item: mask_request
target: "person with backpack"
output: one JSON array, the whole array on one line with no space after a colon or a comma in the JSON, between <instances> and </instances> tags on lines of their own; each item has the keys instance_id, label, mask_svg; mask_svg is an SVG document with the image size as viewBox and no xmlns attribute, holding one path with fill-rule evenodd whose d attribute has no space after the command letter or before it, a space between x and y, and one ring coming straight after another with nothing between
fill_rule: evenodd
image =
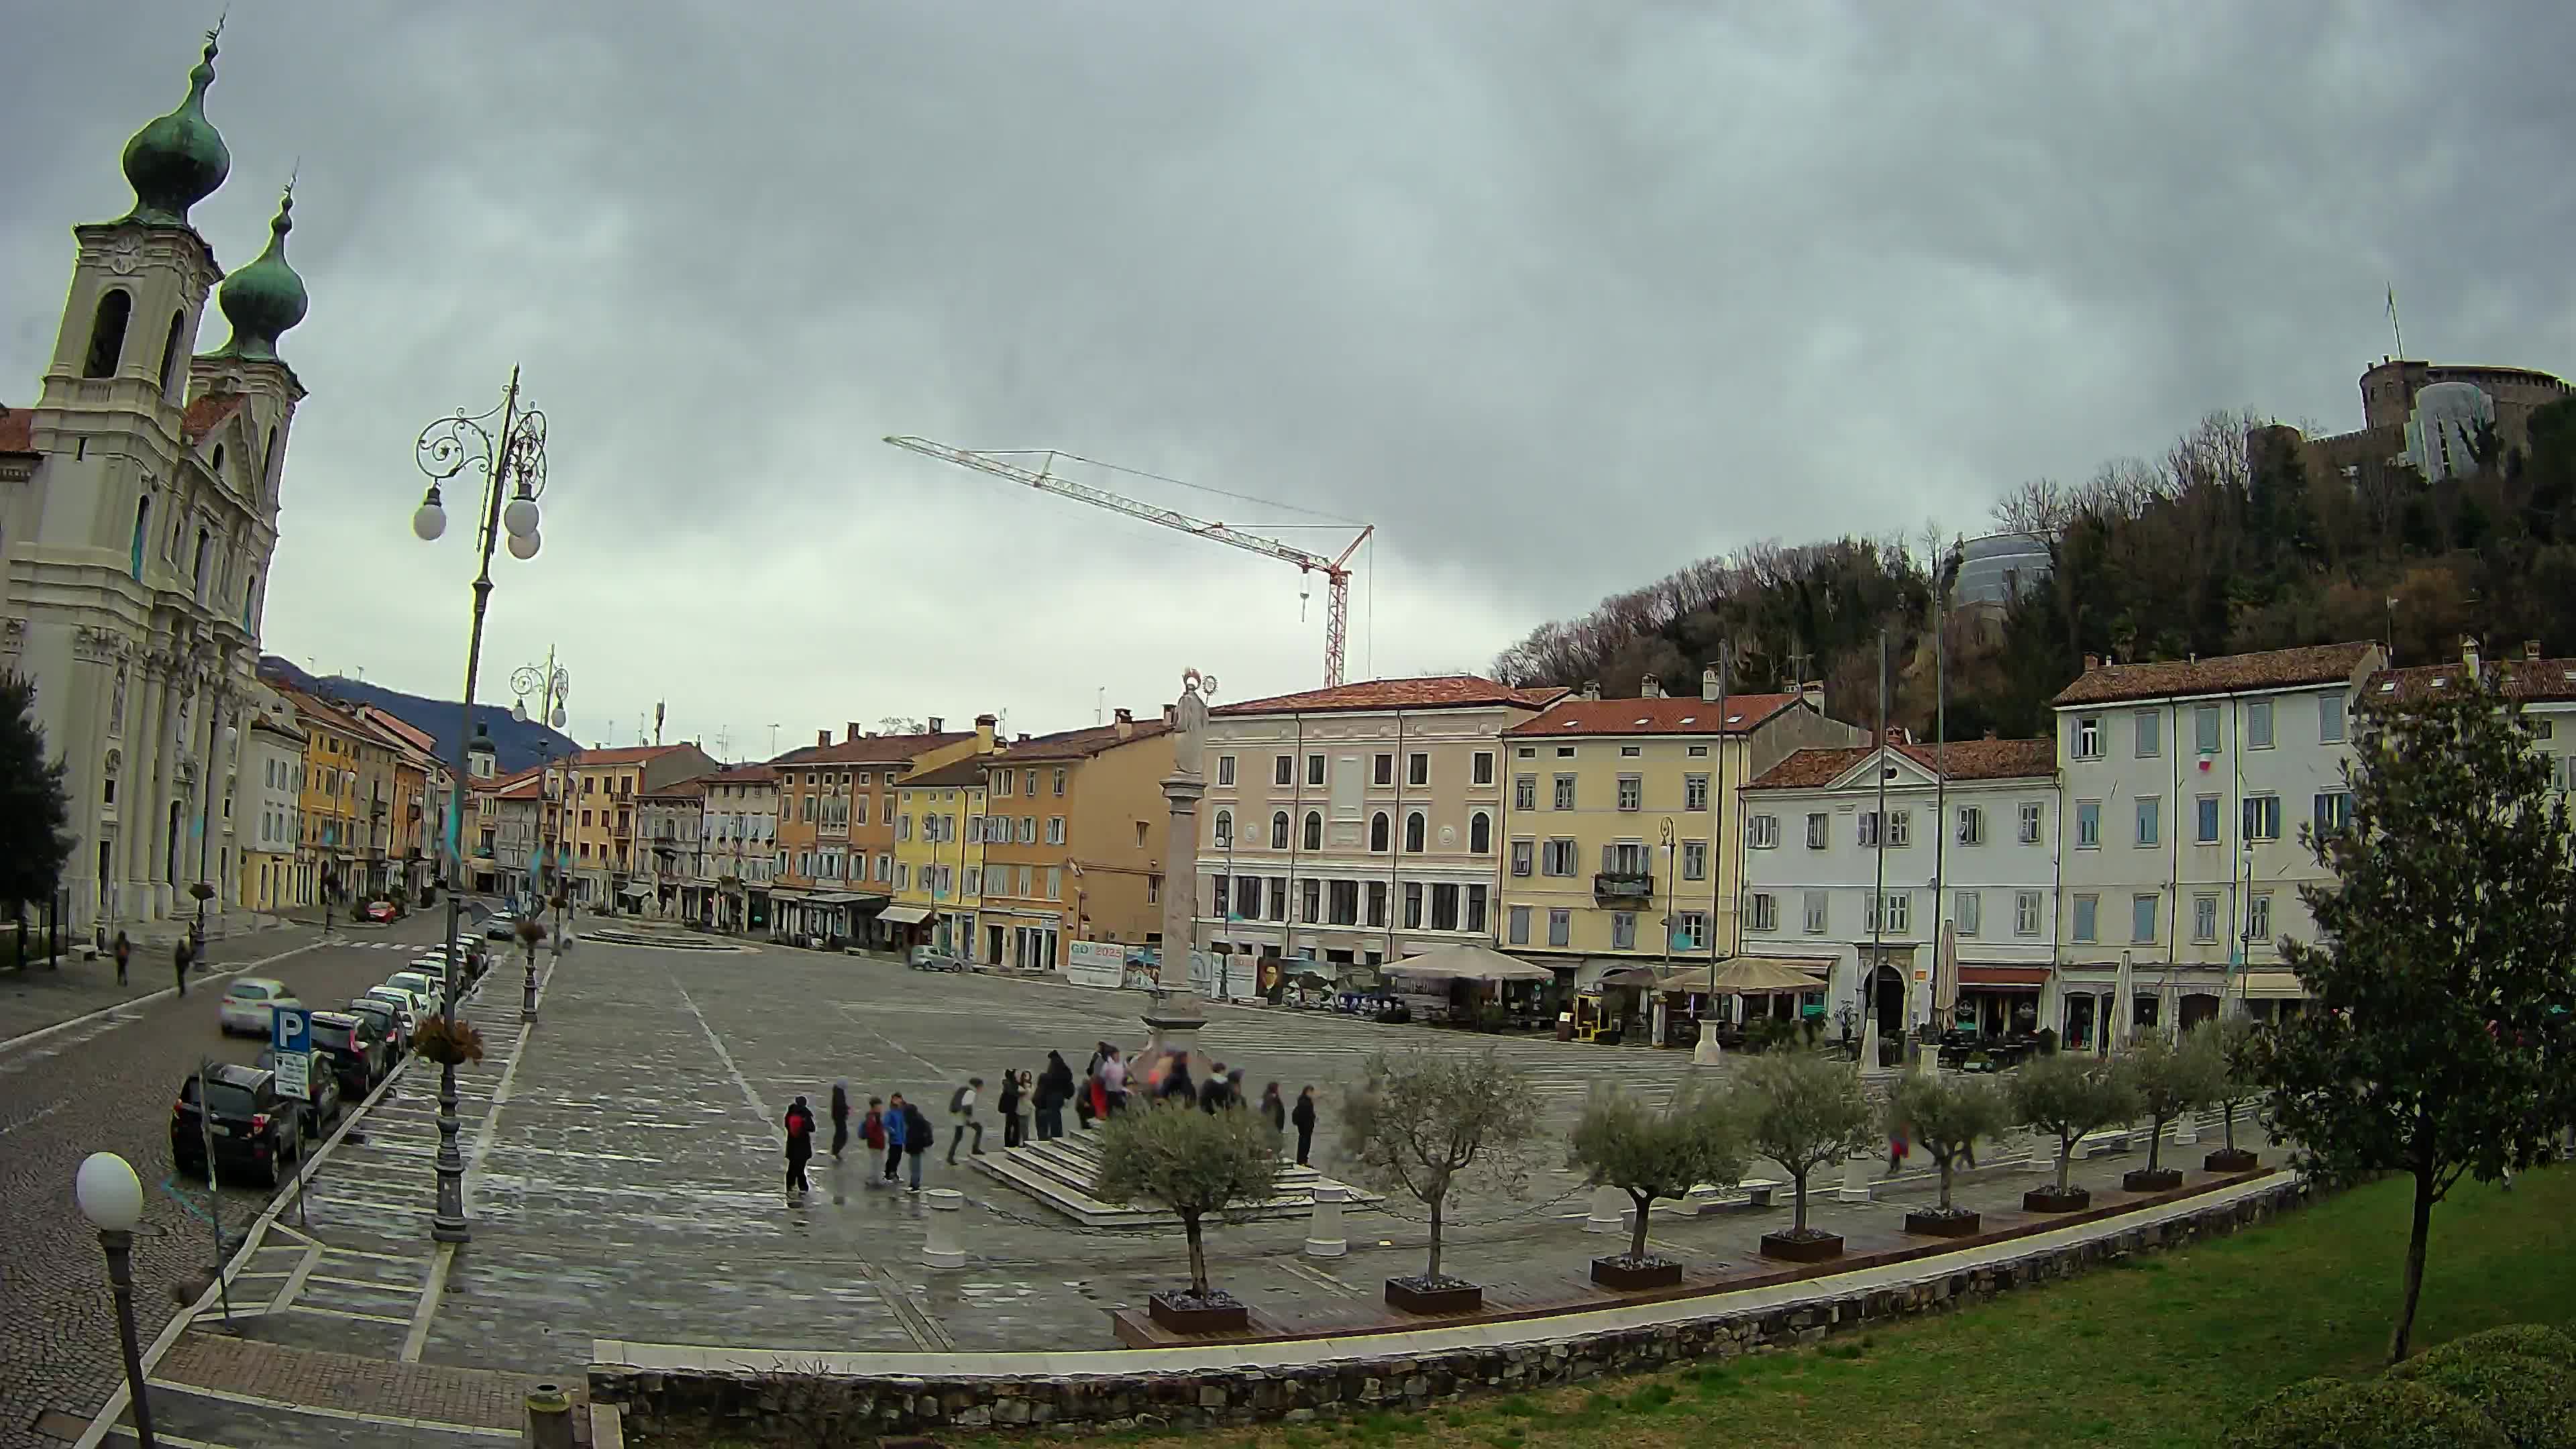
<instances>
[{"instance_id":1,"label":"person with backpack","mask_svg":"<svg viewBox=\"0 0 2576 1449\"><path fill-rule=\"evenodd\" d=\"M912 1144L909 1189L916 1192L921 1189L921 1166L924 1156L936 1143L936 1129L924 1111L916 1104L897 1098L904 1123L904 1133L907 1144Z\"/></svg>"},{"instance_id":2,"label":"person with backpack","mask_svg":"<svg viewBox=\"0 0 2576 1449\"><path fill-rule=\"evenodd\" d=\"M861 1140L869 1150L883 1153L887 1150L889 1129L881 1098L871 1097L868 1101L866 1113L858 1129ZM872 1177L867 1179L867 1185L873 1187L878 1179Z\"/></svg>"},{"instance_id":3,"label":"person with backpack","mask_svg":"<svg viewBox=\"0 0 2576 1449\"><path fill-rule=\"evenodd\" d=\"M784 1118L786 1136L787 1188L790 1193L810 1192L810 1182L807 1177L806 1165L811 1155L815 1120L806 1098L800 1095L794 1099Z\"/></svg>"},{"instance_id":4,"label":"person with backpack","mask_svg":"<svg viewBox=\"0 0 2576 1449\"><path fill-rule=\"evenodd\" d=\"M953 1120L952 1136L947 1156L948 1165L956 1166L958 1151L970 1129L974 1137L973 1155L982 1155L983 1128L975 1113L983 1078L973 1077L953 1092L949 1109Z\"/></svg>"},{"instance_id":5,"label":"person with backpack","mask_svg":"<svg viewBox=\"0 0 2576 1449\"><path fill-rule=\"evenodd\" d=\"M1039 1077L1036 1092L1036 1132L1039 1141L1059 1139L1063 1136L1062 1118L1065 1104L1074 1094L1074 1083L1071 1068L1058 1051L1049 1051L1048 1064Z\"/></svg>"},{"instance_id":6,"label":"person with backpack","mask_svg":"<svg viewBox=\"0 0 2576 1449\"><path fill-rule=\"evenodd\" d=\"M894 1183L910 1137L911 1112L906 1098L900 1093L894 1093L883 1119L883 1123L887 1144L883 1180L888 1183ZM918 1173L918 1159L916 1155L914 1172L917 1183Z\"/></svg>"}]
</instances>

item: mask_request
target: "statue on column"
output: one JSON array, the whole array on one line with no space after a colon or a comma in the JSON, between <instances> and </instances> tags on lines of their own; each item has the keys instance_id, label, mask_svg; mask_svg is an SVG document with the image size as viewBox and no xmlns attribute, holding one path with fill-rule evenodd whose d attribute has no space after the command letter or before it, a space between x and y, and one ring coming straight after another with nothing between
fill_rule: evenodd
<instances>
[{"instance_id":1,"label":"statue on column","mask_svg":"<svg viewBox=\"0 0 2576 1449\"><path fill-rule=\"evenodd\" d=\"M1208 711L1206 700L1216 691L1216 678L1192 668L1183 671L1181 694L1175 708L1174 759L1176 774L1195 777L1202 774L1203 749Z\"/></svg>"}]
</instances>

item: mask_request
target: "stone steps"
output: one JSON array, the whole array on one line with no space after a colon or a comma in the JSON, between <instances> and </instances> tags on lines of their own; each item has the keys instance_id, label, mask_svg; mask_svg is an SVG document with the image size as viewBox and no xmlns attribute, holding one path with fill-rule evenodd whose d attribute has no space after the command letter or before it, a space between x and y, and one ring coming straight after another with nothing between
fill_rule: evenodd
<instances>
[{"instance_id":1,"label":"stone steps","mask_svg":"<svg viewBox=\"0 0 2576 1449\"><path fill-rule=\"evenodd\" d=\"M974 1165L989 1177L1013 1187L1087 1227L1169 1227L1178 1223L1177 1215L1154 1205L1111 1203L1096 1196L1093 1190L1101 1160L1101 1145L1091 1133L1074 1131L1059 1139L1033 1142L972 1158ZM1303 1216L1312 1211L1316 1187L1335 1184L1311 1168L1288 1165L1283 1169L1280 1195L1238 1212L1236 1216L1257 1219L1283 1219ZM1374 1206L1382 1197L1351 1188L1348 1207Z\"/></svg>"}]
</instances>

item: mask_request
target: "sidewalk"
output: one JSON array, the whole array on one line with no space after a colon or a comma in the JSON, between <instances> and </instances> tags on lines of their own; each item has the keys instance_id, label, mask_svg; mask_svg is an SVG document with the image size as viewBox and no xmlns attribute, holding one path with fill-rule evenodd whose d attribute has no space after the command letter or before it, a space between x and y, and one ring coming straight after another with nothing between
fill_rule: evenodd
<instances>
[{"instance_id":1,"label":"sidewalk","mask_svg":"<svg viewBox=\"0 0 2576 1449\"><path fill-rule=\"evenodd\" d=\"M92 961L67 952L54 969L40 965L0 975L0 1043L102 1010L142 1000L172 989L175 981L170 944L136 945L132 951L126 985L118 985L113 957L102 955ZM242 930L219 939L213 937L211 914L206 956L191 973L191 982L275 958L320 942L319 928L241 912Z\"/></svg>"}]
</instances>

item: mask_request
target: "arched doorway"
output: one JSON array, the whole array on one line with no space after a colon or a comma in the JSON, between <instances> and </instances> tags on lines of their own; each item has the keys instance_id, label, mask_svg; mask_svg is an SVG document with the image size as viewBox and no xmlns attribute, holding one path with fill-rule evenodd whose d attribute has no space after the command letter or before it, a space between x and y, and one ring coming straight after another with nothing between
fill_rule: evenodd
<instances>
[{"instance_id":1,"label":"arched doorway","mask_svg":"<svg viewBox=\"0 0 2576 1449\"><path fill-rule=\"evenodd\" d=\"M1889 951L1867 976L1867 1008L1874 1017L1882 1040L1897 1040L1904 1032L1910 952Z\"/></svg>"}]
</instances>

